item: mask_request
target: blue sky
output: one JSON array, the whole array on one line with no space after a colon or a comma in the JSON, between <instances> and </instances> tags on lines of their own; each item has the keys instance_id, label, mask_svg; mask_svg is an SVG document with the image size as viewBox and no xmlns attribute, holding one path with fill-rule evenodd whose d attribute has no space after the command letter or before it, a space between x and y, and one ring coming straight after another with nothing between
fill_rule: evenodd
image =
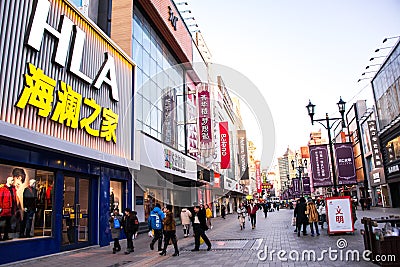
<instances>
[{"instance_id":1,"label":"blue sky","mask_svg":"<svg viewBox=\"0 0 400 267\"><path fill-rule=\"evenodd\" d=\"M368 99L367 104L372 105L372 95L367 79L357 83L358 79L372 76L371 72L361 76L368 64L380 64L384 58L378 58L370 63L369 59L374 56L385 56L391 49L385 49L375 54L375 49L394 45L396 38L382 45L382 40L387 37L400 35L400 0L334 0L328 1L318 0L254 0L250 1L228 0L189 0L187 6L179 5L180 10L190 9L202 33L213 56L213 62L226 65L239 71L253 81L265 97L273 116L276 134L275 154L281 156L287 147L296 148L307 144L310 131L321 129L316 125L312 126L305 107L310 99L316 106L316 118L323 118L327 111L331 116L338 116L337 103L341 95L348 106L357 99ZM357 94L363 87L368 87L361 94ZM375 66L368 70L378 70Z\"/></svg>"}]
</instances>

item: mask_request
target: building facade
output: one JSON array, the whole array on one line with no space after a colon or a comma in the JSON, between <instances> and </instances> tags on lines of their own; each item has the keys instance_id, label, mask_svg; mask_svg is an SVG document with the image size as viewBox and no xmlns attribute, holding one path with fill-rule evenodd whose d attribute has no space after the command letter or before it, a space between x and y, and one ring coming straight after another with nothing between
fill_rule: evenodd
<instances>
[{"instance_id":1,"label":"building facade","mask_svg":"<svg viewBox=\"0 0 400 267\"><path fill-rule=\"evenodd\" d=\"M398 40L380 68L372 81L372 85L378 121L379 138L385 172L386 182L388 182L391 199L391 203L393 207L400 207L400 121L400 44Z\"/></svg>"},{"instance_id":2,"label":"building facade","mask_svg":"<svg viewBox=\"0 0 400 267\"><path fill-rule=\"evenodd\" d=\"M3 56L1 63L1 96L0 105L1 109L0 122L0 179L2 195L14 186L17 193L12 196L15 203L11 213L0 215L7 217L2 237L11 239L0 243L1 263L25 259L92 245L108 245L111 238L109 230L109 216L112 209L130 207L132 202L132 186L131 171L139 168L134 157L134 128L132 120L134 114L132 106L135 65L131 58L125 53L97 26L80 13L75 6L66 1L24 0L19 2L5 1L0 2L1 15L5 22L0 25L2 34L0 51ZM23 196L27 190L32 192L33 202ZM14 176L13 186L6 182L10 176Z\"/></svg>"}]
</instances>

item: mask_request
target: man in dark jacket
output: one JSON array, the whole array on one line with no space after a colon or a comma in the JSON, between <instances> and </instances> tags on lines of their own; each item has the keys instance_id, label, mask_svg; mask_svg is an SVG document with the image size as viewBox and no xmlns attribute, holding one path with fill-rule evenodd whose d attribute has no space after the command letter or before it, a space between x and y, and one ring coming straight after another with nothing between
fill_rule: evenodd
<instances>
[{"instance_id":1,"label":"man in dark jacket","mask_svg":"<svg viewBox=\"0 0 400 267\"><path fill-rule=\"evenodd\" d=\"M301 225L303 225L303 235L307 235L306 231L306 227L308 223L308 218L306 214L306 208L307 210L305 198L303 197L301 197L298 204L296 204L296 206L294 210L294 216L296 219L296 225L298 237L300 234Z\"/></svg>"},{"instance_id":2,"label":"man in dark jacket","mask_svg":"<svg viewBox=\"0 0 400 267\"><path fill-rule=\"evenodd\" d=\"M127 238L127 249L124 254L129 254L129 253L134 251L133 238L136 234L138 230L139 226L138 217L137 219L136 213L135 211L131 211L129 208L125 208L123 221L124 231Z\"/></svg>"},{"instance_id":3,"label":"man in dark jacket","mask_svg":"<svg viewBox=\"0 0 400 267\"><path fill-rule=\"evenodd\" d=\"M193 229L195 236L195 248L191 250L194 251L199 251L200 243L200 237L202 238L207 245L208 246L207 251L211 251L211 243L205 233L206 230L208 230L208 227L206 223L206 219L205 212L200 211L200 206L196 205L194 208L194 212L192 218L191 217Z\"/></svg>"},{"instance_id":4,"label":"man in dark jacket","mask_svg":"<svg viewBox=\"0 0 400 267\"><path fill-rule=\"evenodd\" d=\"M24 189L23 195L24 213L24 217L20 227L20 237L32 237L30 236L33 219L36 211L37 199L36 180L32 179L29 182L29 186Z\"/></svg>"},{"instance_id":5,"label":"man in dark jacket","mask_svg":"<svg viewBox=\"0 0 400 267\"><path fill-rule=\"evenodd\" d=\"M163 228L163 226L162 222L165 217L165 214L161 211L161 207L159 203L157 203L153 210L150 213L150 215L148 219L148 227L150 231L154 229L154 237L150 244L150 249L154 251L154 245L157 240L158 240L158 251L162 251Z\"/></svg>"}]
</instances>

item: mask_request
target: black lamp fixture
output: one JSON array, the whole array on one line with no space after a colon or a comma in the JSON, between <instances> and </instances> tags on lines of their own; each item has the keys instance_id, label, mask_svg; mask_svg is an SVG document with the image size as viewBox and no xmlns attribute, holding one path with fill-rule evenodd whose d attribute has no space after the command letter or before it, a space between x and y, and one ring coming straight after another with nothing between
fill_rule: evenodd
<instances>
[{"instance_id":1,"label":"black lamp fixture","mask_svg":"<svg viewBox=\"0 0 400 267\"><path fill-rule=\"evenodd\" d=\"M368 71L363 73L362 74L363 77L366 73L376 73L376 71Z\"/></svg>"},{"instance_id":2,"label":"black lamp fixture","mask_svg":"<svg viewBox=\"0 0 400 267\"><path fill-rule=\"evenodd\" d=\"M400 36L395 36L393 37L388 37L383 40L383 44L384 43L388 40L390 39L399 38Z\"/></svg>"},{"instance_id":3,"label":"black lamp fixture","mask_svg":"<svg viewBox=\"0 0 400 267\"><path fill-rule=\"evenodd\" d=\"M308 115L310 116L312 125L314 124L314 120L313 119L315 112L315 105L311 103L310 99L309 101L309 103L306 107L308 111Z\"/></svg>"},{"instance_id":4,"label":"black lamp fixture","mask_svg":"<svg viewBox=\"0 0 400 267\"><path fill-rule=\"evenodd\" d=\"M340 99L338 103L337 103L339 111L341 115L342 119L342 126L343 128L346 127L344 119L345 106L346 102L342 100L341 96Z\"/></svg>"},{"instance_id":5,"label":"black lamp fixture","mask_svg":"<svg viewBox=\"0 0 400 267\"><path fill-rule=\"evenodd\" d=\"M368 69L372 66L381 66L381 64L373 64L366 66L366 68L364 69Z\"/></svg>"},{"instance_id":6,"label":"black lamp fixture","mask_svg":"<svg viewBox=\"0 0 400 267\"><path fill-rule=\"evenodd\" d=\"M366 79L370 79L374 77L365 77L367 78L362 78L358 79L357 83L358 82L359 82Z\"/></svg>"},{"instance_id":7,"label":"black lamp fixture","mask_svg":"<svg viewBox=\"0 0 400 267\"><path fill-rule=\"evenodd\" d=\"M393 47L381 47L383 48L379 48L374 51L376 52L380 52L378 51L391 48Z\"/></svg>"},{"instance_id":8,"label":"black lamp fixture","mask_svg":"<svg viewBox=\"0 0 400 267\"><path fill-rule=\"evenodd\" d=\"M370 58L370 61L372 61L377 58L386 58L386 56L378 56Z\"/></svg>"}]
</instances>

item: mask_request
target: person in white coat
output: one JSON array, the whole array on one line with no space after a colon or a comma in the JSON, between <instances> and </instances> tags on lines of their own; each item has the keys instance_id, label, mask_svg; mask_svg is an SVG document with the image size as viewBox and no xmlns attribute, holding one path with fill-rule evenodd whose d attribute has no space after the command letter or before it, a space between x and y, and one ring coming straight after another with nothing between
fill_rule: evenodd
<instances>
[{"instance_id":1,"label":"person in white coat","mask_svg":"<svg viewBox=\"0 0 400 267\"><path fill-rule=\"evenodd\" d=\"M317 211L320 216L319 220L320 220L321 229L324 229L324 222L326 222L326 211L325 202L323 201L321 201L321 203L318 207Z\"/></svg>"},{"instance_id":2,"label":"person in white coat","mask_svg":"<svg viewBox=\"0 0 400 267\"><path fill-rule=\"evenodd\" d=\"M180 218L181 216L181 222L183 226L184 236L185 238L189 236L189 232L190 228L192 214L191 213L188 209L184 208L181 211Z\"/></svg>"}]
</instances>

